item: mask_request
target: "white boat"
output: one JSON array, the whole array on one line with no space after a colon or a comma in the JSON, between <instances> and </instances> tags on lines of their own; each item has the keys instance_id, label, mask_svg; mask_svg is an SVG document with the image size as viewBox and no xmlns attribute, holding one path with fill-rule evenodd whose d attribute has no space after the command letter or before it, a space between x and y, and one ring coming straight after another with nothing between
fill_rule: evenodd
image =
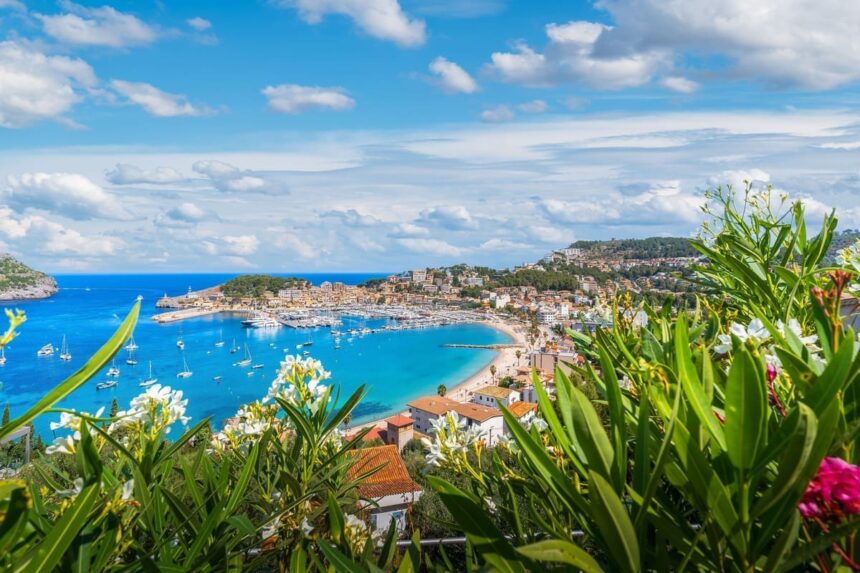
<instances>
[{"instance_id":1,"label":"white boat","mask_svg":"<svg viewBox=\"0 0 860 573\"><path fill-rule=\"evenodd\" d=\"M111 366L108 370L106 374L109 377L118 377L120 374L120 369L117 367L115 359L112 362Z\"/></svg>"},{"instance_id":2,"label":"white boat","mask_svg":"<svg viewBox=\"0 0 860 573\"><path fill-rule=\"evenodd\" d=\"M133 349L128 352L128 356L126 360L126 364L133 366L138 364L138 360L135 358Z\"/></svg>"},{"instance_id":3,"label":"white boat","mask_svg":"<svg viewBox=\"0 0 860 573\"><path fill-rule=\"evenodd\" d=\"M184 353L183 356L183 370L177 373L177 378L188 378L192 376L193 372L189 368Z\"/></svg>"},{"instance_id":4,"label":"white boat","mask_svg":"<svg viewBox=\"0 0 860 573\"><path fill-rule=\"evenodd\" d=\"M232 345L230 349L230 353L233 354L237 352L238 352L239 348L237 347L235 338L234 337Z\"/></svg>"},{"instance_id":5,"label":"white boat","mask_svg":"<svg viewBox=\"0 0 860 573\"><path fill-rule=\"evenodd\" d=\"M305 356L309 356L310 354L310 352L308 351L303 351L302 355L303 354Z\"/></svg>"},{"instance_id":6,"label":"white boat","mask_svg":"<svg viewBox=\"0 0 860 573\"><path fill-rule=\"evenodd\" d=\"M254 375L256 373L253 370L248 372L247 371L247 376L249 376L249 377Z\"/></svg>"},{"instance_id":7,"label":"white boat","mask_svg":"<svg viewBox=\"0 0 860 573\"><path fill-rule=\"evenodd\" d=\"M250 352L247 344L245 344L245 358L239 361L234 364L236 366L246 366L250 364L252 360Z\"/></svg>"},{"instance_id":8,"label":"white boat","mask_svg":"<svg viewBox=\"0 0 860 573\"><path fill-rule=\"evenodd\" d=\"M223 376L218 375L213 377L213 381L220 382L223 378Z\"/></svg>"},{"instance_id":9,"label":"white boat","mask_svg":"<svg viewBox=\"0 0 860 573\"><path fill-rule=\"evenodd\" d=\"M138 346L135 341L133 336L132 336L129 341L125 348L128 351L132 351L138 349Z\"/></svg>"},{"instance_id":10,"label":"white boat","mask_svg":"<svg viewBox=\"0 0 860 573\"><path fill-rule=\"evenodd\" d=\"M177 339L176 346L181 350L183 350L185 346L185 344L181 336Z\"/></svg>"},{"instance_id":11,"label":"white boat","mask_svg":"<svg viewBox=\"0 0 860 573\"><path fill-rule=\"evenodd\" d=\"M61 347L60 356L59 354L60 359L66 361L71 361L72 357L67 344L66 336L64 335L62 340Z\"/></svg>"},{"instance_id":12,"label":"white boat","mask_svg":"<svg viewBox=\"0 0 860 573\"><path fill-rule=\"evenodd\" d=\"M214 346L219 348L224 346L225 344L223 338L223 330L220 331L219 339L214 345Z\"/></svg>"},{"instance_id":13,"label":"white boat","mask_svg":"<svg viewBox=\"0 0 860 573\"><path fill-rule=\"evenodd\" d=\"M148 378L139 383L139 386L143 387L147 387L154 384L159 380L153 376L152 367L152 363L150 360L149 365L149 374Z\"/></svg>"},{"instance_id":14,"label":"white boat","mask_svg":"<svg viewBox=\"0 0 860 573\"><path fill-rule=\"evenodd\" d=\"M114 380L108 380L103 382L96 384L96 388L97 390L101 390L111 388L116 386L118 381Z\"/></svg>"},{"instance_id":15,"label":"white boat","mask_svg":"<svg viewBox=\"0 0 860 573\"><path fill-rule=\"evenodd\" d=\"M5 348L0 348L0 365L4 365L6 362L5 352Z\"/></svg>"},{"instance_id":16,"label":"white boat","mask_svg":"<svg viewBox=\"0 0 860 573\"><path fill-rule=\"evenodd\" d=\"M264 368L264 364L254 364L252 367L252 369L260 369Z\"/></svg>"},{"instance_id":17,"label":"white boat","mask_svg":"<svg viewBox=\"0 0 860 573\"><path fill-rule=\"evenodd\" d=\"M37 356L49 356L53 355L54 351L53 345L49 343L45 345L37 351Z\"/></svg>"}]
</instances>

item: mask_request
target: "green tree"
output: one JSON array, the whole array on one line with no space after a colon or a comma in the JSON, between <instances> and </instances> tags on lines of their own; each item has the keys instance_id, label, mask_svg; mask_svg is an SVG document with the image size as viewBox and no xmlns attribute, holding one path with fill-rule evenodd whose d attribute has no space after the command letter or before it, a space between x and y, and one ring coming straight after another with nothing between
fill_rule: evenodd
<instances>
[{"instance_id":1,"label":"green tree","mask_svg":"<svg viewBox=\"0 0 860 573\"><path fill-rule=\"evenodd\" d=\"M5 426L9 424L10 418L10 408L8 403L7 403L4 408L2 416L2 425Z\"/></svg>"},{"instance_id":2,"label":"green tree","mask_svg":"<svg viewBox=\"0 0 860 573\"><path fill-rule=\"evenodd\" d=\"M112 400L110 411L110 417L116 417L119 410L117 399L114 397Z\"/></svg>"},{"instance_id":3,"label":"green tree","mask_svg":"<svg viewBox=\"0 0 860 573\"><path fill-rule=\"evenodd\" d=\"M440 397L444 397L446 395L447 391L447 387L443 384L439 384L437 388L437 393Z\"/></svg>"},{"instance_id":4,"label":"green tree","mask_svg":"<svg viewBox=\"0 0 860 573\"><path fill-rule=\"evenodd\" d=\"M495 381L495 377L497 372L497 368L495 364L492 364L489 369L492 377L493 381Z\"/></svg>"}]
</instances>

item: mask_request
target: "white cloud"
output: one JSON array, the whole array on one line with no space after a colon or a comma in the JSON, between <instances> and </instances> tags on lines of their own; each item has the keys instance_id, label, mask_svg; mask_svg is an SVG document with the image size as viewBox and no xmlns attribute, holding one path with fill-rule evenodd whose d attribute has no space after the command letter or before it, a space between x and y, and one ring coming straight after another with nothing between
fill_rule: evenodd
<instances>
[{"instance_id":1,"label":"white cloud","mask_svg":"<svg viewBox=\"0 0 860 573\"><path fill-rule=\"evenodd\" d=\"M26 173L19 176L9 176L2 196L5 202L12 207L22 211L28 209L42 209L58 215L80 220L99 218L119 220L127 220L132 217L116 197L80 174L70 173Z\"/></svg>"},{"instance_id":2,"label":"white cloud","mask_svg":"<svg viewBox=\"0 0 860 573\"><path fill-rule=\"evenodd\" d=\"M260 177L245 175L240 177L229 179L223 181L223 186L230 191L244 192L258 190L265 186L265 180Z\"/></svg>"},{"instance_id":3,"label":"white cloud","mask_svg":"<svg viewBox=\"0 0 860 573\"><path fill-rule=\"evenodd\" d=\"M147 83L113 80L109 83L113 89L134 104L138 105L150 114L157 117L200 116L213 114L212 110L204 106L200 107L191 104L184 95L167 93Z\"/></svg>"},{"instance_id":4,"label":"white cloud","mask_svg":"<svg viewBox=\"0 0 860 573\"><path fill-rule=\"evenodd\" d=\"M423 237L429 235L430 233L429 229L412 223L401 223L396 225L388 235L389 237L398 238L404 238Z\"/></svg>"},{"instance_id":5,"label":"white cloud","mask_svg":"<svg viewBox=\"0 0 860 573\"><path fill-rule=\"evenodd\" d=\"M185 176L175 169L170 167L159 167L149 170L143 169L135 165L130 164L118 163L113 169L105 172L106 179L115 185L144 184L165 184L181 182L185 180Z\"/></svg>"},{"instance_id":6,"label":"white cloud","mask_svg":"<svg viewBox=\"0 0 860 573\"><path fill-rule=\"evenodd\" d=\"M149 44L155 41L159 35L156 29L130 14L120 12L109 6L103 6L99 8L88 8L69 2L60 3L67 12L62 14L54 15L35 14L40 21L46 34L63 43L87 46L103 46L117 48Z\"/></svg>"},{"instance_id":7,"label":"white cloud","mask_svg":"<svg viewBox=\"0 0 860 573\"><path fill-rule=\"evenodd\" d=\"M332 87L303 86L295 84L283 84L275 86L268 86L261 91L267 99L269 109L279 112L296 114L315 109L324 109L338 111L352 110L355 106L355 100L349 96L343 88Z\"/></svg>"},{"instance_id":8,"label":"white cloud","mask_svg":"<svg viewBox=\"0 0 860 573\"><path fill-rule=\"evenodd\" d=\"M287 255L295 255L302 259L313 259L321 255L313 246L299 238L295 235L281 230L279 231L275 240L275 246L288 251Z\"/></svg>"},{"instance_id":9,"label":"white cloud","mask_svg":"<svg viewBox=\"0 0 860 573\"><path fill-rule=\"evenodd\" d=\"M216 160L201 160L194 163L192 167L195 172L202 174L214 179L233 176L241 171L238 168L234 166L224 162Z\"/></svg>"},{"instance_id":10,"label":"white cloud","mask_svg":"<svg viewBox=\"0 0 860 573\"><path fill-rule=\"evenodd\" d=\"M528 113L543 113L548 110L548 105L546 101L540 99L536 99L531 101L522 103L517 106L519 110Z\"/></svg>"},{"instance_id":11,"label":"white cloud","mask_svg":"<svg viewBox=\"0 0 860 573\"><path fill-rule=\"evenodd\" d=\"M33 256L58 255L72 255L76 257L106 257L115 255L123 245L122 241L114 237L93 235L85 236L78 231L67 227L38 215L20 217L11 209L5 206L0 206L0 233L6 237L17 250Z\"/></svg>"},{"instance_id":12,"label":"white cloud","mask_svg":"<svg viewBox=\"0 0 860 573\"><path fill-rule=\"evenodd\" d=\"M12 9L14 10L25 11L26 9L24 4L18 0L0 0L0 8Z\"/></svg>"},{"instance_id":13,"label":"white cloud","mask_svg":"<svg viewBox=\"0 0 860 573\"><path fill-rule=\"evenodd\" d=\"M223 240L226 245L227 251L235 255L245 256L254 254L258 249L260 242L255 235L241 235L237 236L225 236Z\"/></svg>"},{"instance_id":14,"label":"white cloud","mask_svg":"<svg viewBox=\"0 0 860 573\"><path fill-rule=\"evenodd\" d=\"M204 32L210 29L212 26L211 22L201 17L194 17L185 21L190 27L199 32Z\"/></svg>"},{"instance_id":15,"label":"white cloud","mask_svg":"<svg viewBox=\"0 0 860 573\"><path fill-rule=\"evenodd\" d=\"M49 56L30 47L13 41L0 42L0 126L11 128L21 127L40 120L50 119L68 122L64 115L98 82L93 69L81 59L61 56Z\"/></svg>"},{"instance_id":16,"label":"white cloud","mask_svg":"<svg viewBox=\"0 0 860 573\"><path fill-rule=\"evenodd\" d=\"M525 243L518 242L496 237L486 241L480 245L480 249L501 251L518 250L528 250L533 248L533 246Z\"/></svg>"},{"instance_id":17,"label":"white cloud","mask_svg":"<svg viewBox=\"0 0 860 573\"><path fill-rule=\"evenodd\" d=\"M701 86L699 83L680 76L667 76L661 80L661 84L668 89L685 94L695 93Z\"/></svg>"},{"instance_id":18,"label":"white cloud","mask_svg":"<svg viewBox=\"0 0 860 573\"><path fill-rule=\"evenodd\" d=\"M461 256L465 251L461 248L439 239L407 238L402 238L397 240L399 244L403 246L411 252L451 257Z\"/></svg>"},{"instance_id":19,"label":"white cloud","mask_svg":"<svg viewBox=\"0 0 860 573\"><path fill-rule=\"evenodd\" d=\"M546 30L548 42L542 53L520 41L513 51L493 53L489 67L501 80L531 86L547 86L570 82L582 83L599 89L619 89L643 85L661 77L664 87L683 93L695 91L697 84L679 74L677 63L689 58L709 58L726 63L709 72L712 78L746 79L776 87L825 90L850 84L860 79L860 37L855 33L860 26L860 5L839 0L799 0L787 4L779 0L760 0L754 3L742 0L605 0L596 6L608 12L612 25L582 21L547 25Z\"/></svg>"},{"instance_id":20,"label":"white cloud","mask_svg":"<svg viewBox=\"0 0 860 573\"><path fill-rule=\"evenodd\" d=\"M391 41L403 47L415 47L423 44L426 38L424 21L411 18L404 13L397 0L278 0L279 6L297 9L302 19L311 24L319 24L326 14L337 14L351 18L357 26L372 37Z\"/></svg>"},{"instance_id":21,"label":"white cloud","mask_svg":"<svg viewBox=\"0 0 860 573\"><path fill-rule=\"evenodd\" d=\"M188 202L184 202L167 211L167 215L171 218L177 221L192 223L200 222L208 218L208 216L206 212L195 204Z\"/></svg>"},{"instance_id":22,"label":"white cloud","mask_svg":"<svg viewBox=\"0 0 860 573\"><path fill-rule=\"evenodd\" d=\"M744 170L727 170L713 176L708 179L708 184L713 187L730 185L737 190L741 190L745 188L747 182L754 184L767 184L771 182L771 175L767 172L756 168Z\"/></svg>"},{"instance_id":23,"label":"white cloud","mask_svg":"<svg viewBox=\"0 0 860 573\"><path fill-rule=\"evenodd\" d=\"M443 90L448 93L475 93L479 88L477 82L459 65L442 57L438 57L429 64L430 71L436 76L435 83Z\"/></svg>"},{"instance_id":24,"label":"white cloud","mask_svg":"<svg viewBox=\"0 0 860 573\"><path fill-rule=\"evenodd\" d=\"M427 224L436 226L451 230L468 230L478 228L479 224L466 207L459 205L444 205L422 211L420 215L420 221Z\"/></svg>"},{"instance_id":25,"label":"white cloud","mask_svg":"<svg viewBox=\"0 0 860 573\"><path fill-rule=\"evenodd\" d=\"M248 171L244 171L230 164L216 160L200 160L193 163L192 167L193 171L208 178L215 188L224 192L237 192L242 193L267 191L267 183L265 179Z\"/></svg>"},{"instance_id":26,"label":"white cloud","mask_svg":"<svg viewBox=\"0 0 860 573\"><path fill-rule=\"evenodd\" d=\"M349 227L374 227L382 222L374 216L362 213L355 209L349 209L345 210L334 210L323 213L323 217L338 218L342 224Z\"/></svg>"},{"instance_id":27,"label":"white cloud","mask_svg":"<svg viewBox=\"0 0 860 573\"><path fill-rule=\"evenodd\" d=\"M483 111L480 116L481 121L487 123L501 123L510 121L515 117L513 112L507 105L499 105Z\"/></svg>"}]
</instances>

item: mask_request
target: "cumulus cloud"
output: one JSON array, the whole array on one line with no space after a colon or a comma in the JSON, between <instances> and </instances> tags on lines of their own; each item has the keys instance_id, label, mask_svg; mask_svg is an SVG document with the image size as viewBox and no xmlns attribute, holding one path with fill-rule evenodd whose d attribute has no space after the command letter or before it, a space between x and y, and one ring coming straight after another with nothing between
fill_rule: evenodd
<instances>
[{"instance_id":1,"label":"cumulus cloud","mask_svg":"<svg viewBox=\"0 0 860 573\"><path fill-rule=\"evenodd\" d=\"M205 210L192 203L188 202L184 202L167 211L167 215L172 219L177 221L189 223L194 223L202 221L209 217Z\"/></svg>"},{"instance_id":2,"label":"cumulus cloud","mask_svg":"<svg viewBox=\"0 0 860 573\"><path fill-rule=\"evenodd\" d=\"M150 44L159 37L158 29L142 21L133 15L120 12L109 6L104 6L97 8L88 8L67 1L60 4L67 12L55 15L35 14L41 22L45 33L58 41L69 44L85 46L100 46L118 48Z\"/></svg>"},{"instance_id":3,"label":"cumulus cloud","mask_svg":"<svg viewBox=\"0 0 860 573\"><path fill-rule=\"evenodd\" d=\"M531 101L522 103L517 106L519 110L528 113L542 113L548 110L548 105L546 101L540 99L536 99Z\"/></svg>"},{"instance_id":4,"label":"cumulus cloud","mask_svg":"<svg viewBox=\"0 0 860 573\"><path fill-rule=\"evenodd\" d=\"M132 103L141 107L150 114L157 117L198 116L209 115L213 113L208 107L192 105L184 95L165 92L148 83L114 80L109 83L113 89Z\"/></svg>"},{"instance_id":5,"label":"cumulus cloud","mask_svg":"<svg viewBox=\"0 0 860 573\"><path fill-rule=\"evenodd\" d=\"M118 220L127 220L132 217L115 196L80 174L70 173L26 173L19 176L8 177L6 186L2 194L4 201L13 208L22 211L29 209L41 209L73 219L84 220L99 218Z\"/></svg>"},{"instance_id":6,"label":"cumulus cloud","mask_svg":"<svg viewBox=\"0 0 860 573\"><path fill-rule=\"evenodd\" d=\"M461 248L439 239L413 238L402 238L397 240L398 243L410 251L417 253L454 257L461 256L465 251Z\"/></svg>"},{"instance_id":7,"label":"cumulus cloud","mask_svg":"<svg viewBox=\"0 0 860 573\"><path fill-rule=\"evenodd\" d=\"M315 109L320 109L338 111L346 111L355 108L355 100L349 96L344 88L336 87L303 86L295 84L283 84L274 86L268 86L262 90L262 94L267 98L269 110L292 114L296 114Z\"/></svg>"},{"instance_id":8,"label":"cumulus cloud","mask_svg":"<svg viewBox=\"0 0 860 573\"><path fill-rule=\"evenodd\" d=\"M496 237L483 242L480 246L481 249L490 250L499 250L503 251L516 250L528 250L533 248L533 246L528 244Z\"/></svg>"},{"instance_id":9,"label":"cumulus cloud","mask_svg":"<svg viewBox=\"0 0 860 573\"><path fill-rule=\"evenodd\" d=\"M194 17L185 21L190 27L199 32L204 32L210 29L212 26L211 22L201 17Z\"/></svg>"},{"instance_id":10,"label":"cumulus cloud","mask_svg":"<svg viewBox=\"0 0 860 573\"><path fill-rule=\"evenodd\" d=\"M483 111L480 116L481 121L487 123L501 123L510 121L515 117L513 112L507 105L499 105Z\"/></svg>"},{"instance_id":11,"label":"cumulus cloud","mask_svg":"<svg viewBox=\"0 0 860 573\"><path fill-rule=\"evenodd\" d=\"M318 257L320 253L310 244L296 236L295 234L281 230L279 230L274 243L277 248L285 250L290 254L297 256L302 259L308 260Z\"/></svg>"},{"instance_id":12,"label":"cumulus cloud","mask_svg":"<svg viewBox=\"0 0 860 573\"><path fill-rule=\"evenodd\" d=\"M429 236L430 232L428 228L411 223L401 223L396 225L388 235L389 237L398 238L408 238Z\"/></svg>"},{"instance_id":13,"label":"cumulus cloud","mask_svg":"<svg viewBox=\"0 0 860 573\"><path fill-rule=\"evenodd\" d=\"M215 160L203 160L195 162L192 166L193 171L208 178L218 190L228 192L238 192L265 191L267 186L265 179L227 163Z\"/></svg>"},{"instance_id":14,"label":"cumulus cloud","mask_svg":"<svg viewBox=\"0 0 860 573\"><path fill-rule=\"evenodd\" d=\"M430 225L452 230L469 230L478 228L479 224L466 207L459 205L444 205L422 211L419 218L420 222Z\"/></svg>"},{"instance_id":15,"label":"cumulus cloud","mask_svg":"<svg viewBox=\"0 0 860 573\"><path fill-rule=\"evenodd\" d=\"M513 51L492 53L489 69L504 81L531 86L545 86L576 82L604 89L618 89L643 85L659 78L666 88L689 94L699 86L677 72L677 63L689 58L711 58L727 62L711 75L731 79L746 79L776 87L824 90L850 84L860 79L860 43L856 31L860 25L860 5L834 0L800 0L789 4L775 0L760 0L753 4L743 0L607 0L596 5L608 12L612 25L582 20L546 26L547 44L541 52L520 41Z\"/></svg>"},{"instance_id":16,"label":"cumulus cloud","mask_svg":"<svg viewBox=\"0 0 860 573\"><path fill-rule=\"evenodd\" d=\"M40 120L50 119L68 122L64 115L77 103L82 100L87 91L95 87L97 79L93 69L81 59L62 56L47 55L29 46L13 41L0 42L0 111L0 127L18 128Z\"/></svg>"},{"instance_id":17,"label":"cumulus cloud","mask_svg":"<svg viewBox=\"0 0 860 573\"><path fill-rule=\"evenodd\" d=\"M105 176L109 182L118 185L141 184L163 184L176 183L185 180L185 177L177 170L170 167L157 167L151 170L143 169L135 165L130 164L118 163L114 168L105 172Z\"/></svg>"},{"instance_id":18,"label":"cumulus cloud","mask_svg":"<svg viewBox=\"0 0 860 573\"><path fill-rule=\"evenodd\" d=\"M327 14L335 14L348 17L354 21L357 26L369 35L376 38L391 41L403 47L413 47L421 45L426 41L424 21L411 18L403 11L397 0L278 0L277 4L284 7L297 9L303 20L311 24L319 24Z\"/></svg>"},{"instance_id":19,"label":"cumulus cloud","mask_svg":"<svg viewBox=\"0 0 860 573\"><path fill-rule=\"evenodd\" d=\"M17 250L37 256L52 255L70 255L78 257L106 257L115 255L123 245L122 241L114 237L94 235L86 236L74 229L69 228L38 215L20 216L7 206L0 206L0 234L7 238Z\"/></svg>"},{"instance_id":20,"label":"cumulus cloud","mask_svg":"<svg viewBox=\"0 0 860 573\"><path fill-rule=\"evenodd\" d=\"M322 217L336 218L344 225L350 227L374 227L382 222L372 215L364 214L355 209L348 209L346 210L334 210L323 213Z\"/></svg>"},{"instance_id":21,"label":"cumulus cloud","mask_svg":"<svg viewBox=\"0 0 860 573\"><path fill-rule=\"evenodd\" d=\"M459 65L442 57L438 57L429 64L429 68L436 78L433 82L447 93L475 93L479 88L477 82Z\"/></svg>"},{"instance_id":22,"label":"cumulus cloud","mask_svg":"<svg viewBox=\"0 0 860 573\"><path fill-rule=\"evenodd\" d=\"M598 52L598 41L611 27L593 22L574 21L564 24L550 24L544 29L549 42L543 54L521 42L516 45L514 52L497 52L492 54L489 70L503 81L535 87L546 87L569 81L579 82L593 87L607 89L618 89L638 86L648 82L657 71L670 63L669 51L664 49L653 49L634 52L603 54Z\"/></svg>"},{"instance_id":23,"label":"cumulus cloud","mask_svg":"<svg viewBox=\"0 0 860 573\"><path fill-rule=\"evenodd\" d=\"M661 84L668 89L681 93L686 94L694 93L696 91L701 87L699 83L680 76L667 76L661 80Z\"/></svg>"},{"instance_id":24,"label":"cumulus cloud","mask_svg":"<svg viewBox=\"0 0 860 573\"><path fill-rule=\"evenodd\" d=\"M226 246L228 252L235 255L246 256L254 254L258 249L260 242L258 238L254 235L247 235L231 236L227 235L223 240Z\"/></svg>"}]
</instances>

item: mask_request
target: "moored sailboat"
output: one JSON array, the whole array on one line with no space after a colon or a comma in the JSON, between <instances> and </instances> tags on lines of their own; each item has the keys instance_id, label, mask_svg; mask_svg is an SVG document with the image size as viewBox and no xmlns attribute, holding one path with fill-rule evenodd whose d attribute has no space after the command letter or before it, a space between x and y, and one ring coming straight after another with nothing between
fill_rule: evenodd
<instances>
[{"instance_id":1,"label":"moored sailboat","mask_svg":"<svg viewBox=\"0 0 860 573\"><path fill-rule=\"evenodd\" d=\"M118 377L120 374L120 370L116 364L116 360L114 359L111 364L111 366L107 371L106 375L109 377Z\"/></svg>"},{"instance_id":2,"label":"moored sailboat","mask_svg":"<svg viewBox=\"0 0 860 573\"><path fill-rule=\"evenodd\" d=\"M251 356L250 351L247 344L245 344L245 358L239 361L234 364L236 366L246 366L250 364L252 360Z\"/></svg>"},{"instance_id":3,"label":"moored sailboat","mask_svg":"<svg viewBox=\"0 0 860 573\"><path fill-rule=\"evenodd\" d=\"M153 362L149 361L149 374L148 378L140 382L138 386L145 387L150 386L156 383L158 380L153 374L152 367L152 363Z\"/></svg>"},{"instance_id":4,"label":"moored sailboat","mask_svg":"<svg viewBox=\"0 0 860 573\"><path fill-rule=\"evenodd\" d=\"M184 352L183 355L183 370L177 373L177 378L188 378L192 376L193 372L189 368Z\"/></svg>"},{"instance_id":5,"label":"moored sailboat","mask_svg":"<svg viewBox=\"0 0 860 573\"><path fill-rule=\"evenodd\" d=\"M68 347L67 342L65 334L62 339L61 347L61 351L59 356L61 360L68 361L72 360L72 356Z\"/></svg>"}]
</instances>

